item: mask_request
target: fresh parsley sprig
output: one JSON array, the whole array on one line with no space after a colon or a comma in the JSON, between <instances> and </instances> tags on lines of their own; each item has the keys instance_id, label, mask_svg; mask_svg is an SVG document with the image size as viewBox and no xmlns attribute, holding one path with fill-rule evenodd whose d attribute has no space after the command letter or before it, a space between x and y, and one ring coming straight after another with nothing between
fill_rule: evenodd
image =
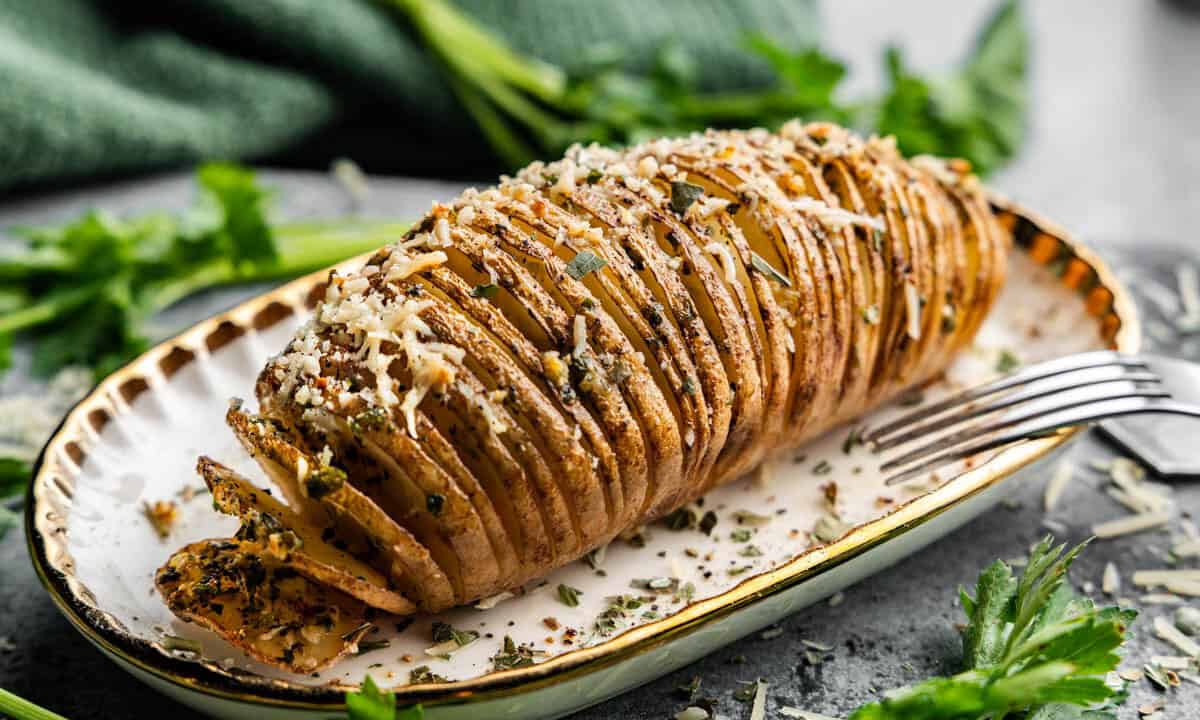
<instances>
[{"instance_id":1,"label":"fresh parsley sprig","mask_svg":"<svg viewBox=\"0 0 1200 720\"><path fill-rule=\"evenodd\" d=\"M148 347L147 323L155 313L200 290L219 285L290 278L383 245L399 237L406 228L400 223L359 221L275 224L270 221L270 194L248 169L226 164L208 164L195 174L200 192L197 204L182 214L155 213L124 219L102 211L91 211L78 220L61 226L18 229L20 244L0 244L0 280L5 287L0 300L0 342L0 370L18 333L34 340L34 370L46 376L67 365L86 365L101 377Z\"/></svg>"},{"instance_id":2,"label":"fresh parsley sprig","mask_svg":"<svg viewBox=\"0 0 1200 720\"><path fill-rule=\"evenodd\" d=\"M456 8L450 0L382 0L402 14L445 69L456 94L502 161L514 168L538 158L558 156L570 143L595 141L605 144L630 144L654 137L717 127L775 126L789 118L826 119L855 125L862 130L895 135L903 152L965 157L985 175L1012 157L1022 141L1027 104L1026 67L1028 40L1017 0L1006 0L985 25L971 54L958 70L938 77L921 77L906 67L899 49L889 49L885 57L890 86L880 98L846 103L836 96L847 69L844 63L813 47L791 49L765 37L747 38L747 50L765 60L774 72L774 82L763 88L712 93L701 88L698 63L682 47L671 43L661 48L653 68L643 75L623 69L619 53L586 53L592 59L573 75L557 66L518 52Z\"/></svg>"},{"instance_id":3,"label":"fresh parsley sprig","mask_svg":"<svg viewBox=\"0 0 1200 720\"><path fill-rule=\"evenodd\" d=\"M1092 720L1116 720L1105 706L1121 698L1121 692L1105 683L1105 674L1117 668L1120 658L1118 651L1137 612L1113 607L1097 608L1090 599L1078 595L1065 581L1069 567L1084 545L1068 550L1047 537L1033 548L1022 576L1016 578L1010 566L998 560L980 574L973 597L960 589L960 598L968 621L963 633L965 671L949 678L935 678L891 694L883 700L863 706L851 714L851 720L950 720L983 718L1037 720L1085 718Z\"/></svg>"}]
</instances>

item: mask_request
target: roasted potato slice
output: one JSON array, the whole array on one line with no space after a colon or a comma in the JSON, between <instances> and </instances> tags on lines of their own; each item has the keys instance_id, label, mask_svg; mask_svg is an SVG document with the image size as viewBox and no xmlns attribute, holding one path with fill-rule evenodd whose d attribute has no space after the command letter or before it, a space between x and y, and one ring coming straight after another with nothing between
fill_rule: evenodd
<instances>
[{"instance_id":1,"label":"roasted potato slice","mask_svg":"<svg viewBox=\"0 0 1200 720\"><path fill-rule=\"evenodd\" d=\"M214 508L243 520L237 538L260 543L286 556L291 566L311 580L338 590L375 608L398 614L410 614L416 611L415 604L391 588L391 581L365 561L334 545L335 540L333 528L316 526L276 499L266 490L255 486L232 470L207 457L201 457L196 468L211 492Z\"/></svg>"},{"instance_id":2,"label":"roasted potato slice","mask_svg":"<svg viewBox=\"0 0 1200 720\"><path fill-rule=\"evenodd\" d=\"M188 545L174 554L156 574L155 583L170 609L181 618L208 628L255 659L298 673L311 673L332 665L344 656L357 651L357 643L370 629L368 605L306 576L291 564L288 557L260 543L242 540L206 540Z\"/></svg>"},{"instance_id":3,"label":"roasted potato slice","mask_svg":"<svg viewBox=\"0 0 1200 720\"><path fill-rule=\"evenodd\" d=\"M435 610L453 606L456 599L450 581L427 548L346 480L345 472L306 453L290 442L269 420L250 416L237 407L230 407L227 420L238 439L264 470L287 495L292 505L305 508L305 515L336 523L335 534L344 538L349 535L378 549L384 569L408 597L418 598L422 609Z\"/></svg>"}]
</instances>

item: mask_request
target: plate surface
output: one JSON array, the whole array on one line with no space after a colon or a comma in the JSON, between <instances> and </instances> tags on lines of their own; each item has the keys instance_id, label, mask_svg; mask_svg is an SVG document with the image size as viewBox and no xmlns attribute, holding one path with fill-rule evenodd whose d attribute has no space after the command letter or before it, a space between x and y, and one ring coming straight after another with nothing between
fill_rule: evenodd
<instances>
[{"instance_id":1,"label":"plate surface","mask_svg":"<svg viewBox=\"0 0 1200 720\"><path fill-rule=\"evenodd\" d=\"M36 568L60 608L85 636L134 674L188 704L219 717L328 717L340 709L342 692L370 672L381 685L395 686L402 703L423 702L430 717L557 717L646 682L845 587L929 543L989 507L1005 494L1001 480L1062 444L1072 433L1020 443L929 479L888 489L874 457L860 446L845 450L846 428L770 462L761 472L710 493L695 513L717 518L709 533L654 524L631 542L615 541L595 568L580 561L488 609L462 608L433 617L420 616L406 629L383 617L369 638L389 643L313 677L293 675L260 665L200 628L178 622L153 590L152 574L173 550L195 539L232 535L237 521L213 512L206 495L187 492L201 486L193 470L196 455L207 453L268 484L222 423L229 398L250 395L254 378L268 356L284 346L324 280L321 272L290 284L207 321L159 346L106 380L70 414L46 448L30 493L27 534ZM1135 352L1139 333L1129 299L1104 266L1053 226L1018 211L1004 215L1019 241L1004 294L973 348L959 357L945 379L924 390L926 398L987 378L1003 350L1029 362L1100 346ZM427 656L434 619L481 636L448 658ZM537 665L494 673L492 660L506 635L535 649ZM160 540L142 513L143 502L177 501L182 517L166 541ZM411 670L423 665L446 683L409 684ZM199 641L200 654L166 649L167 637ZM560 598L559 584L580 590L578 605L568 606ZM860 422L875 424L900 410L886 407Z\"/></svg>"}]
</instances>

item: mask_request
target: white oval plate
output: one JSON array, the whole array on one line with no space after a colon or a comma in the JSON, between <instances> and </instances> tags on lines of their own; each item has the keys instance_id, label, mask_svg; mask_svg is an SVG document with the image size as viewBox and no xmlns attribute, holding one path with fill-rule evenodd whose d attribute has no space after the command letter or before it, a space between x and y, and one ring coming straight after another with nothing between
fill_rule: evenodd
<instances>
[{"instance_id":1,"label":"white oval plate","mask_svg":"<svg viewBox=\"0 0 1200 720\"><path fill-rule=\"evenodd\" d=\"M286 345L325 274L304 278L203 323L156 348L106 380L72 411L43 453L28 503L28 537L36 568L63 613L95 644L138 677L191 706L220 718L328 717L342 711L342 694L370 673L381 686L395 687L402 704L421 702L432 720L476 717L549 718L567 714L660 676L863 578L940 537L994 504L1006 492L1001 480L1062 444L1071 433L1021 443L926 480L887 488L876 457L860 446L844 450L845 428L769 463L763 472L710 492L698 513L715 512L718 522L710 534L655 525L642 532L640 546L619 540L608 548L599 570L579 561L486 610L470 607L416 619L406 628L395 618L380 618L369 639L389 643L314 676L294 675L257 663L206 631L176 620L153 589L153 574L173 550L196 539L231 536L238 522L213 511L204 492L188 498L186 488L203 488L193 470L197 455L208 454L268 484L222 423L229 398L248 395L267 356ZM944 379L924 391L930 398L992 375L1000 351L1013 351L1025 363L1101 346L1136 351L1138 328L1128 298L1099 261L1046 223L1014 210L1005 216L1018 238L1008 285L972 350L962 353ZM481 636L446 659L427 656L434 619ZM535 649L539 658L534 666L494 673L491 660L506 635ZM167 540L160 540L143 514L144 502L176 500L182 516ZM831 481L836 485L836 512L848 525L821 542L813 532L829 509ZM640 598L638 607L597 625L615 595ZM633 588L631 581L666 578L694 592ZM422 665L449 680L445 683L409 684L410 671ZM166 649L167 637L198 641L200 654ZM560 583L581 590L578 606L568 607L559 597ZM886 407L860 422L872 425L899 411ZM739 513L751 513L767 520L739 522Z\"/></svg>"}]
</instances>

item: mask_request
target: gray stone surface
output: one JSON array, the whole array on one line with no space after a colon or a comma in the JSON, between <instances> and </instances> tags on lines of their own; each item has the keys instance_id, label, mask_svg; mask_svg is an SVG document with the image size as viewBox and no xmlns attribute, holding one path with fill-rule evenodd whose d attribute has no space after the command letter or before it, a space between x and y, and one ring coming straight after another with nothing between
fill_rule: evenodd
<instances>
[{"instance_id":1,"label":"gray stone surface","mask_svg":"<svg viewBox=\"0 0 1200 720\"><path fill-rule=\"evenodd\" d=\"M1162 249L1164 245L1195 254L1194 215L1200 205L1200 90L1200 19L1184 3L1144 0L1027 3L1034 32L1034 109L1028 150L994 184L1096 243L1115 265L1167 282L1182 257ZM782 704L840 716L883 690L957 669L961 650L954 625L962 620L954 593L992 559L1016 557L1045 532L1039 496L1046 478L1035 475L1010 484L1012 507L996 509L917 555L847 591L842 605L815 605L784 622L778 638L746 638L689 667L576 716L580 720L669 718L686 704L671 692L695 676L702 677L701 695L719 698L720 711L731 718L749 717L749 708L731 698L740 681L762 677L770 683L768 717ZM150 691L101 656L56 611L34 577L19 530L0 541L0 685L72 718L190 718L198 716ZM825 9L830 47L853 63L856 87L869 90L877 81L878 48L889 38L903 41L919 66L933 67L950 61L964 50L967 34L991 4L980 0L928 0L916 3L845 0ZM182 205L190 192L187 177L169 176L10 203L0 209L0 225L73 217L86 207L101 206L121 211ZM1075 568L1074 581L1099 584L1104 563L1114 561L1126 577L1136 568L1160 566L1156 553L1167 545L1162 532L1094 543ZM272 173L289 215L327 216L346 211L345 200L323 176ZM1098 481L1081 472L1055 517L1070 530L1061 540L1080 541L1094 522L1118 515L1122 510L1097 489ZM366 214L411 218L433 199L452 196L457 187L428 181L378 181ZM255 291L245 288L206 294L157 318L163 334L231 305ZM1165 696L1167 719L1200 716L1200 686L1185 686L1162 696L1142 682L1120 716L1134 719L1136 705ZM1155 654L1173 653L1148 630L1149 619L1165 610L1145 607L1126 665L1137 666ZM803 662L801 638L835 645L831 660L813 668ZM1200 485L1180 482L1175 492L1181 509L1200 514ZM1091 435L1070 451L1077 464L1112 452ZM1196 340L1172 340L1161 347L1200 360ZM0 392L12 392L20 377L10 375Z\"/></svg>"}]
</instances>

